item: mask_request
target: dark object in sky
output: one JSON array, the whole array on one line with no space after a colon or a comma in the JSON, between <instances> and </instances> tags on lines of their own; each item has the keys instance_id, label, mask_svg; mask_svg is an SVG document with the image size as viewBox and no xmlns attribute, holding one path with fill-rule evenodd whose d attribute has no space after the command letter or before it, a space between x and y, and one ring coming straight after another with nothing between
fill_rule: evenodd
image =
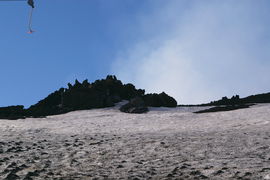
<instances>
[{"instance_id":1,"label":"dark object in sky","mask_svg":"<svg viewBox=\"0 0 270 180\"><path fill-rule=\"evenodd\" d=\"M34 1L33 0L29 0L27 1L28 5L30 5L33 9L34 7Z\"/></svg>"},{"instance_id":2,"label":"dark object in sky","mask_svg":"<svg viewBox=\"0 0 270 180\"><path fill-rule=\"evenodd\" d=\"M29 0L27 1L28 5L30 5L32 7L30 11L29 22L28 26L29 30L28 33L31 34L35 31L32 30L32 17L34 6L34 1L33 0Z\"/></svg>"}]
</instances>

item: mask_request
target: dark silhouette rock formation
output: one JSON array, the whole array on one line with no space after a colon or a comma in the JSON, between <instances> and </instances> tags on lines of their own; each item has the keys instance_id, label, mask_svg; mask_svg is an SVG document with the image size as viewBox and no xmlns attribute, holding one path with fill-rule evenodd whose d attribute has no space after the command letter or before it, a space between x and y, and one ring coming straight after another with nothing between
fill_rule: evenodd
<instances>
[{"instance_id":1,"label":"dark silhouette rock formation","mask_svg":"<svg viewBox=\"0 0 270 180\"><path fill-rule=\"evenodd\" d=\"M244 98L240 98L239 95L232 96L231 98L224 97L220 100L216 101L213 101L207 104L203 104L206 105L237 105L246 104L263 103L270 103L270 93L266 93L262 94L252 95Z\"/></svg>"},{"instance_id":2,"label":"dark silhouette rock formation","mask_svg":"<svg viewBox=\"0 0 270 180\"><path fill-rule=\"evenodd\" d=\"M23 108L23 106L14 106L10 107L0 108L0 119L16 119L28 117L43 117L51 115L56 115L66 113L71 111L80 110L84 110L96 108L102 108L114 106L114 104L123 100L130 100L130 104L125 107L131 106L126 110L122 112L138 113L147 112L148 110L146 106L151 106L158 107L162 106L171 107L176 107L177 103L173 98L164 93L159 94L155 94L145 95L145 91L141 89L136 89L134 85L130 84L124 84L114 76L109 75L105 79L97 80L93 83L89 83L88 80L84 80L82 83L77 80L76 79L74 85L68 83L68 88L62 88L52 93L42 100L26 109ZM138 105L138 101L142 101L144 105Z\"/></svg>"},{"instance_id":3,"label":"dark silhouette rock formation","mask_svg":"<svg viewBox=\"0 0 270 180\"><path fill-rule=\"evenodd\" d=\"M6 119L15 120L20 118L24 118L24 117L26 114L26 109L25 111L24 106L10 106L6 107L0 107L0 119Z\"/></svg>"},{"instance_id":4,"label":"dark silhouette rock formation","mask_svg":"<svg viewBox=\"0 0 270 180\"><path fill-rule=\"evenodd\" d=\"M81 84L77 79L73 85L69 83L67 89L62 88L56 91L43 100L32 106L28 110L29 114L35 117L53 115L60 114L72 111L79 110L83 110L97 108L102 108L114 106L114 103L120 102L122 100L128 100L134 97L139 96L143 96L145 91L140 89L136 89L134 85L128 84L123 85L121 81L114 76L107 76L107 79L97 80L93 83L89 83L88 80L84 80Z\"/></svg>"},{"instance_id":5,"label":"dark silhouette rock formation","mask_svg":"<svg viewBox=\"0 0 270 180\"><path fill-rule=\"evenodd\" d=\"M240 99L239 95L234 95L236 96L232 96L230 99L225 96L226 97L222 97L222 99L217 101L210 102L208 105L232 105L243 104L242 100Z\"/></svg>"},{"instance_id":6,"label":"dark silhouette rock formation","mask_svg":"<svg viewBox=\"0 0 270 180\"><path fill-rule=\"evenodd\" d=\"M252 95L244 98L240 98L239 95L232 96L231 98L223 97L222 99L215 101L213 101L207 104L202 104L198 106L216 106L209 109L204 110L196 112L194 113L206 113L211 112L228 111L240 109L244 108L248 108L253 105L257 103L270 103L270 93L266 93L262 94Z\"/></svg>"},{"instance_id":7,"label":"dark silhouette rock formation","mask_svg":"<svg viewBox=\"0 0 270 180\"><path fill-rule=\"evenodd\" d=\"M176 100L168 95L164 92L163 92L159 94L153 93L155 94L148 94L144 96L143 97L144 100L147 106L158 107L176 107L177 105L177 104Z\"/></svg>"}]
</instances>

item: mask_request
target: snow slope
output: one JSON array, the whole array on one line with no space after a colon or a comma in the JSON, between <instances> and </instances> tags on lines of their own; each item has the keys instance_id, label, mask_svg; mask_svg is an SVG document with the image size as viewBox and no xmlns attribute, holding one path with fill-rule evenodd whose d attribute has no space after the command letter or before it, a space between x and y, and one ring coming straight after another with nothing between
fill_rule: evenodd
<instances>
[{"instance_id":1,"label":"snow slope","mask_svg":"<svg viewBox=\"0 0 270 180\"><path fill-rule=\"evenodd\" d=\"M233 111L199 114L191 113L208 107L150 108L150 112L146 114L128 114L122 113L118 110L119 106L111 108L71 112L67 114L38 119L30 118L16 121L0 120L0 179L8 178L15 179L31 178L36 179L92 179L96 178L103 179L191 179L245 179L267 179L270 174L270 104L259 104L247 109L242 109Z\"/></svg>"}]
</instances>

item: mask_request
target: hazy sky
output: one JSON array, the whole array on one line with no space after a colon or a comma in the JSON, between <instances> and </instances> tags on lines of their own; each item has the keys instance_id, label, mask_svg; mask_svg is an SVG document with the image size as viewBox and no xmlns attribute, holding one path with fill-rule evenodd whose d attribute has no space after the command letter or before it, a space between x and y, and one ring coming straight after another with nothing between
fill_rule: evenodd
<instances>
[{"instance_id":1,"label":"hazy sky","mask_svg":"<svg viewBox=\"0 0 270 180\"><path fill-rule=\"evenodd\" d=\"M66 87L67 82L73 82L76 78L80 80L87 79L91 81L104 77L108 74L114 74L126 83L131 82L139 88L144 88L149 92L160 92L164 91L176 98L180 104L199 103L237 94L243 97L252 94L270 91L269 77L270 73L270 1L266 0L128 0L36 0L36 8L34 12L33 28L37 32L31 35L26 33L29 8L24 1L0 1L0 82L0 106L20 104L28 106L47 96L51 92L61 87Z\"/></svg>"}]
</instances>

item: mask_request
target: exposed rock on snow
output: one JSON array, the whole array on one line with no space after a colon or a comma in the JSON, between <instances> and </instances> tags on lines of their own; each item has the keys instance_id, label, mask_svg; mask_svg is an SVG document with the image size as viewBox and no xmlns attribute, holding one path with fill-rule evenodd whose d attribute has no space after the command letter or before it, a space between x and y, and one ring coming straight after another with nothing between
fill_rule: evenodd
<instances>
[{"instance_id":1,"label":"exposed rock on snow","mask_svg":"<svg viewBox=\"0 0 270 180\"><path fill-rule=\"evenodd\" d=\"M195 113L204 113L215 112L226 111L230 111L239 109L248 108L253 105L255 104L242 104L240 105L230 105L222 106L218 106L203 110L194 112Z\"/></svg>"},{"instance_id":2,"label":"exposed rock on snow","mask_svg":"<svg viewBox=\"0 0 270 180\"><path fill-rule=\"evenodd\" d=\"M120 110L121 112L132 113L138 113L138 114L147 112L148 110L148 109L145 104L142 98L141 97L137 97L132 99L128 103L122 106L121 106Z\"/></svg>"},{"instance_id":3,"label":"exposed rock on snow","mask_svg":"<svg viewBox=\"0 0 270 180\"><path fill-rule=\"evenodd\" d=\"M150 179L268 179L270 172L270 104L254 105L250 108L232 111L202 114L194 114L193 112L205 109L206 107L150 108L150 112L145 114L127 114L119 112L119 106L104 109L77 111L66 114L41 118L29 118L16 121L0 120L0 179L70 179Z\"/></svg>"}]
</instances>

